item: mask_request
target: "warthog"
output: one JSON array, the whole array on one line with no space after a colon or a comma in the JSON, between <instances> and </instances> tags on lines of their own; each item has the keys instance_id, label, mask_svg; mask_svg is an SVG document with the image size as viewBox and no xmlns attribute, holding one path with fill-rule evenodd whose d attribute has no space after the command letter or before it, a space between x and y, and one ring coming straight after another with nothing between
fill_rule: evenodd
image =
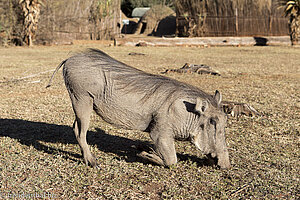
<instances>
[{"instance_id":1,"label":"warthog","mask_svg":"<svg viewBox=\"0 0 300 200\"><path fill-rule=\"evenodd\" d=\"M129 66L112 58L100 50L90 49L64 60L56 69L49 82L49 87L56 72L63 66L63 74L66 87L70 96L75 116L73 127L76 138L81 148L85 163L96 167L96 157L91 153L86 140L86 136L89 125L90 117L93 110L107 122L118 127L129 129L134 129L149 132L154 144L153 152L147 152L143 151L138 155L147 160L160 165L169 166L177 163L177 159L174 141L176 139L191 141L204 154L214 159L221 168L229 168L230 164L229 157L225 141L225 134L226 116L221 107L221 95L217 90L213 96L208 94L193 86L162 76L150 74Z\"/></svg>"}]
</instances>

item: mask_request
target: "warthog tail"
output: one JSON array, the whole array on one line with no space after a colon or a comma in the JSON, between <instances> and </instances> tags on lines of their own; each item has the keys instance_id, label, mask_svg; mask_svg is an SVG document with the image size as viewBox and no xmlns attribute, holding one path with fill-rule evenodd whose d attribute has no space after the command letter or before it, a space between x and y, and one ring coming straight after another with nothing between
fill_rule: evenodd
<instances>
[{"instance_id":1,"label":"warthog tail","mask_svg":"<svg viewBox=\"0 0 300 200\"><path fill-rule=\"evenodd\" d=\"M57 66L57 67L53 73L50 80L49 81L48 86L47 84L46 88L50 87L53 79L57 71L64 65L67 60L67 59L63 61Z\"/></svg>"}]
</instances>

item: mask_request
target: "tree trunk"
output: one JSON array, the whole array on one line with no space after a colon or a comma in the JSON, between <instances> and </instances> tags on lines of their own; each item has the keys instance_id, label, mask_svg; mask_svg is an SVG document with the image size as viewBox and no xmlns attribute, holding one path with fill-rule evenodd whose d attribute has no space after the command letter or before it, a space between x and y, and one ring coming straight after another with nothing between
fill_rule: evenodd
<instances>
[{"instance_id":1,"label":"tree trunk","mask_svg":"<svg viewBox=\"0 0 300 200\"><path fill-rule=\"evenodd\" d=\"M290 30L290 36L291 44L294 45L298 44L298 40L300 35L300 16L296 16L292 14L291 13L289 26Z\"/></svg>"},{"instance_id":2,"label":"tree trunk","mask_svg":"<svg viewBox=\"0 0 300 200\"><path fill-rule=\"evenodd\" d=\"M23 41L29 46L31 46L33 41L34 40L38 24L39 17L40 11L40 4L39 0L20 0L19 3L21 6L23 13L24 20L23 21Z\"/></svg>"}]
</instances>

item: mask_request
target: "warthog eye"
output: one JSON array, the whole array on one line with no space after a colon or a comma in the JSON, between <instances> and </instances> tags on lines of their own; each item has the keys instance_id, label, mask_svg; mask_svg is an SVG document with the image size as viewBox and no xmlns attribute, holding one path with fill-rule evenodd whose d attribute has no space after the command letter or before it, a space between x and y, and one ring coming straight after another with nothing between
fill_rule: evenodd
<instances>
[{"instance_id":1,"label":"warthog eye","mask_svg":"<svg viewBox=\"0 0 300 200\"><path fill-rule=\"evenodd\" d=\"M201 124L200 127L203 131L204 129L204 124Z\"/></svg>"},{"instance_id":2,"label":"warthog eye","mask_svg":"<svg viewBox=\"0 0 300 200\"><path fill-rule=\"evenodd\" d=\"M210 124L214 126L215 128L216 126L216 120L212 118L210 118Z\"/></svg>"}]
</instances>

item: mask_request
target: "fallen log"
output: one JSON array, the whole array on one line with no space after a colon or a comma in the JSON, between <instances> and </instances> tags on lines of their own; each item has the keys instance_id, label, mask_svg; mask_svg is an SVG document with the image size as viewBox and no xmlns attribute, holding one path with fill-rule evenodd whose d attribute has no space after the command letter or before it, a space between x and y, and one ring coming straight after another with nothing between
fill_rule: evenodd
<instances>
[{"instance_id":1,"label":"fallen log","mask_svg":"<svg viewBox=\"0 0 300 200\"><path fill-rule=\"evenodd\" d=\"M202 65L198 65L186 63L184 66L178 69L168 69L164 72L162 72L162 74L171 73L169 72L186 73L191 73L204 74L208 74L220 76L221 74L219 72L215 71L209 66L201 64Z\"/></svg>"},{"instance_id":2,"label":"fallen log","mask_svg":"<svg viewBox=\"0 0 300 200\"><path fill-rule=\"evenodd\" d=\"M240 103L228 101L222 101L222 104L223 110L226 114L230 114L231 116L236 117L238 118L240 115L244 115L252 117L262 115L251 106L245 103Z\"/></svg>"},{"instance_id":3,"label":"fallen log","mask_svg":"<svg viewBox=\"0 0 300 200\"><path fill-rule=\"evenodd\" d=\"M141 53L131 52L127 55L138 56L139 55L144 56L146 54Z\"/></svg>"}]
</instances>

